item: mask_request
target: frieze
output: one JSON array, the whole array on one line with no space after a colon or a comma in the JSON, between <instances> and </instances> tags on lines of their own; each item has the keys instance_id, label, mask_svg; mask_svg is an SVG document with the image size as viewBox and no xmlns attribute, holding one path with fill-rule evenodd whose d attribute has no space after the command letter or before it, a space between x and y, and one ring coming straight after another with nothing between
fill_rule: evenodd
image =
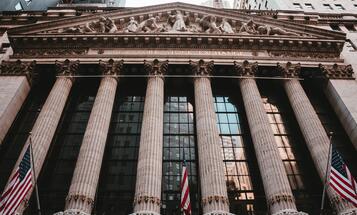
<instances>
[{"instance_id":1,"label":"frieze","mask_svg":"<svg viewBox=\"0 0 357 215\"><path fill-rule=\"evenodd\" d=\"M164 13L160 13L155 16L151 14L147 15L133 16L118 19L114 19L107 16L101 16L84 24L77 25L53 30L49 30L41 32L43 34L59 34L66 33L75 34L108 33L112 34L121 33L192 33L198 34L200 33L211 34L263 35L270 36L277 35L307 37L308 35L304 33L298 33L272 25L262 24L252 19L246 21L229 19L225 17L220 17L213 15L192 13L185 10L174 10Z\"/></svg>"},{"instance_id":2,"label":"frieze","mask_svg":"<svg viewBox=\"0 0 357 215\"><path fill-rule=\"evenodd\" d=\"M36 61L28 62L23 62L19 60L15 61L17 62L13 62L3 61L0 66L0 75L5 76L18 76L25 75L28 80L31 84L36 76L35 72Z\"/></svg>"},{"instance_id":3,"label":"frieze","mask_svg":"<svg viewBox=\"0 0 357 215\"><path fill-rule=\"evenodd\" d=\"M88 50L87 49L77 48L71 48L55 49L57 48L49 49L45 49L47 48L42 49L38 48L40 49L22 49L14 50L14 57L40 57L63 56L73 56L82 55L86 54Z\"/></svg>"},{"instance_id":4,"label":"frieze","mask_svg":"<svg viewBox=\"0 0 357 215\"><path fill-rule=\"evenodd\" d=\"M319 67L321 71L325 78L330 79L354 79L353 74L354 74L353 69L351 65L339 65L335 63L336 64L330 65L326 65L320 64Z\"/></svg>"},{"instance_id":5,"label":"frieze","mask_svg":"<svg viewBox=\"0 0 357 215\"><path fill-rule=\"evenodd\" d=\"M340 54L337 52L330 53L326 52L312 52L314 51L308 52L303 52L285 51L269 51L269 56L273 57L284 58L299 58L318 59L338 59Z\"/></svg>"}]
</instances>

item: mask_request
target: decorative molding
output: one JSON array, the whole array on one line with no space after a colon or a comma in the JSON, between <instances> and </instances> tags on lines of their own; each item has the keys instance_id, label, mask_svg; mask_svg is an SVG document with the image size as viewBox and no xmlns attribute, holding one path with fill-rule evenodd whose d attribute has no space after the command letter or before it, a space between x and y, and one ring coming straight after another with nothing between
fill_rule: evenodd
<instances>
[{"instance_id":1,"label":"decorative molding","mask_svg":"<svg viewBox=\"0 0 357 215\"><path fill-rule=\"evenodd\" d=\"M55 215L91 215L80 210L72 209L68 209L70 210L67 210L63 212L59 212L52 214Z\"/></svg>"},{"instance_id":2,"label":"decorative molding","mask_svg":"<svg viewBox=\"0 0 357 215\"><path fill-rule=\"evenodd\" d=\"M67 196L66 199L67 202L76 201L81 201L88 204L89 205L93 206L94 205L94 201L93 199L88 197L84 195L78 194L71 194Z\"/></svg>"},{"instance_id":3,"label":"decorative molding","mask_svg":"<svg viewBox=\"0 0 357 215\"><path fill-rule=\"evenodd\" d=\"M88 50L87 49L79 48L54 48L50 49L43 47L45 48L41 48L19 49L15 49L14 52L14 56L17 57L38 57L67 56L75 56L82 55L86 54Z\"/></svg>"},{"instance_id":4,"label":"decorative molding","mask_svg":"<svg viewBox=\"0 0 357 215\"><path fill-rule=\"evenodd\" d=\"M205 61L201 59L197 62L194 62L190 60L189 63L190 66L193 74L197 76L208 76L212 75L214 67L214 61L205 62Z\"/></svg>"},{"instance_id":5,"label":"decorative molding","mask_svg":"<svg viewBox=\"0 0 357 215\"><path fill-rule=\"evenodd\" d=\"M204 206L208 204L211 204L215 202L218 203L220 202L224 204L229 205L229 199L227 197L223 196L209 196L205 198L202 198L201 202L202 204L202 206Z\"/></svg>"},{"instance_id":6,"label":"decorative molding","mask_svg":"<svg viewBox=\"0 0 357 215\"><path fill-rule=\"evenodd\" d=\"M284 210L280 211L276 213L272 214L273 215L308 215L308 214L304 212L300 212L295 210Z\"/></svg>"},{"instance_id":7,"label":"decorative molding","mask_svg":"<svg viewBox=\"0 0 357 215\"><path fill-rule=\"evenodd\" d=\"M286 66L283 66L279 63L277 63L277 69L282 76L286 78L298 78L300 74L301 70L301 66L300 63L294 65L290 62L288 62L284 65Z\"/></svg>"},{"instance_id":8,"label":"decorative molding","mask_svg":"<svg viewBox=\"0 0 357 215\"><path fill-rule=\"evenodd\" d=\"M354 74L353 69L351 65L339 65L335 63L336 64L330 65L324 65L320 64L319 67L324 77L328 79L354 79L353 74Z\"/></svg>"},{"instance_id":9,"label":"decorative molding","mask_svg":"<svg viewBox=\"0 0 357 215\"><path fill-rule=\"evenodd\" d=\"M156 59L150 63L145 60L144 61L144 67L146 71L149 75L156 76L164 77L162 76L167 73L168 65L168 61L165 61L161 62L157 59Z\"/></svg>"},{"instance_id":10,"label":"decorative molding","mask_svg":"<svg viewBox=\"0 0 357 215\"><path fill-rule=\"evenodd\" d=\"M146 196L138 196L134 198L133 204L134 206L138 204L148 203L148 202L156 204L157 206L161 206L161 199L158 197L148 196L144 195Z\"/></svg>"},{"instance_id":11,"label":"decorative molding","mask_svg":"<svg viewBox=\"0 0 357 215\"><path fill-rule=\"evenodd\" d=\"M258 71L258 62L253 63L249 63L246 59L242 64L238 64L235 60L234 63L234 69L237 74L237 75L242 76L246 76L250 77L255 76Z\"/></svg>"},{"instance_id":12,"label":"decorative molding","mask_svg":"<svg viewBox=\"0 0 357 215\"><path fill-rule=\"evenodd\" d=\"M0 66L0 76L22 76L22 75L26 76L26 77L30 84L33 82L36 77L35 70L36 65L36 61L33 61L29 63L27 62L22 62L21 60L17 60L16 62L3 61Z\"/></svg>"},{"instance_id":13,"label":"decorative molding","mask_svg":"<svg viewBox=\"0 0 357 215\"><path fill-rule=\"evenodd\" d=\"M338 59L340 54L339 52L335 52L331 53L327 52L317 52L313 51L307 52L299 51L285 50L287 51L270 51L268 52L271 57L288 58L305 58L312 59L310 58L319 59ZM313 47L313 44L309 44L312 45ZM303 45L303 43L300 44Z\"/></svg>"},{"instance_id":14,"label":"decorative molding","mask_svg":"<svg viewBox=\"0 0 357 215\"><path fill-rule=\"evenodd\" d=\"M268 207L271 207L269 206L276 204L274 203L278 203L282 201L287 202L295 202L295 200L294 196L285 194L281 194L283 195L277 195L273 196L268 199L267 200Z\"/></svg>"},{"instance_id":15,"label":"decorative molding","mask_svg":"<svg viewBox=\"0 0 357 215\"><path fill-rule=\"evenodd\" d=\"M121 71L122 73L123 65L124 61L123 60L119 61L115 61L112 59L111 59L107 62L103 62L101 59L99 62L100 69L103 74L106 75L120 75Z\"/></svg>"},{"instance_id":16,"label":"decorative molding","mask_svg":"<svg viewBox=\"0 0 357 215\"><path fill-rule=\"evenodd\" d=\"M235 215L235 214L223 211L213 211L211 212L203 214L205 215Z\"/></svg>"},{"instance_id":17,"label":"decorative molding","mask_svg":"<svg viewBox=\"0 0 357 215\"><path fill-rule=\"evenodd\" d=\"M77 71L79 67L79 60L75 61L71 61L67 59L63 62L55 61L56 69L57 72L59 76L67 76L69 77L74 76Z\"/></svg>"}]
</instances>

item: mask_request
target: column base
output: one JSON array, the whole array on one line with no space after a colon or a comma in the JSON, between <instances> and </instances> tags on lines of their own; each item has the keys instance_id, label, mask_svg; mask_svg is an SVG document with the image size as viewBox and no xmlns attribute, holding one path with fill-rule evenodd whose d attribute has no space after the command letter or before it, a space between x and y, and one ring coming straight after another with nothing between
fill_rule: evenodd
<instances>
[{"instance_id":1,"label":"column base","mask_svg":"<svg viewBox=\"0 0 357 215\"><path fill-rule=\"evenodd\" d=\"M128 215L161 215L159 213L147 211L143 211L141 212L136 212Z\"/></svg>"},{"instance_id":2,"label":"column base","mask_svg":"<svg viewBox=\"0 0 357 215\"><path fill-rule=\"evenodd\" d=\"M90 215L90 214L83 212L79 210L75 210L71 209L69 210L67 210L63 212L59 212L52 214L55 215Z\"/></svg>"},{"instance_id":3,"label":"column base","mask_svg":"<svg viewBox=\"0 0 357 215\"><path fill-rule=\"evenodd\" d=\"M206 213L203 215L236 215L234 214L229 212L221 211L214 211L212 212Z\"/></svg>"},{"instance_id":4,"label":"column base","mask_svg":"<svg viewBox=\"0 0 357 215\"><path fill-rule=\"evenodd\" d=\"M354 209L350 209L346 211L339 214L340 215L357 215L357 208L352 208Z\"/></svg>"},{"instance_id":5,"label":"column base","mask_svg":"<svg viewBox=\"0 0 357 215\"><path fill-rule=\"evenodd\" d=\"M272 214L275 215L308 215L308 214L304 212L300 212L295 210L284 210L280 211L276 213Z\"/></svg>"}]
</instances>

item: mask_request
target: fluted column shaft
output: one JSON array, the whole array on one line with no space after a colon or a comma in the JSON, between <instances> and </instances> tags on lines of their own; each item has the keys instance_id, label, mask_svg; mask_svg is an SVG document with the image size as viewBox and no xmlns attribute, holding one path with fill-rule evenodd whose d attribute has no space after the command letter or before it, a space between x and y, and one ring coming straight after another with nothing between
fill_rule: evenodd
<instances>
[{"instance_id":1,"label":"fluted column shaft","mask_svg":"<svg viewBox=\"0 0 357 215\"><path fill-rule=\"evenodd\" d=\"M36 172L36 179L40 173L49 148L57 127L60 119L68 97L72 86L72 78L63 76L64 77L58 77L38 117L36 121L32 130L32 140L33 156L34 164ZM30 139L28 138L23 149L15 166L15 170L20 162L26 150L29 143L30 143ZM21 214L25 208L23 203L21 204L17 211ZM32 193L32 188L25 199L28 200Z\"/></svg>"},{"instance_id":2,"label":"fluted column shaft","mask_svg":"<svg viewBox=\"0 0 357 215\"><path fill-rule=\"evenodd\" d=\"M324 128L300 83L297 79L284 80L284 87L288 96L291 105L305 140L319 175L322 181L324 180L327 163L328 161L329 139ZM343 214L349 211L354 208L357 214L357 209L355 208L349 203L339 197L337 193L330 188L328 188L327 193L333 205L339 214Z\"/></svg>"},{"instance_id":3,"label":"fluted column shaft","mask_svg":"<svg viewBox=\"0 0 357 215\"><path fill-rule=\"evenodd\" d=\"M219 132L217 126L216 118L210 80L208 77L201 76L194 79L195 110L197 133L199 165L203 212L203 214L217 212L229 212L229 208L227 194L227 190L224 173L224 168L219 136Z\"/></svg>"},{"instance_id":4,"label":"fluted column shaft","mask_svg":"<svg viewBox=\"0 0 357 215\"><path fill-rule=\"evenodd\" d=\"M142 124L140 142L138 164L137 170L136 185L134 204L134 213L140 214L151 213L160 214L162 170L163 131L163 118L164 96L164 80L160 75L156 75L149 78L147 86L144 109L143 120Z\"/></svg>"},{"instance_id":5,"label":"fluted column shaft","mask_svg":"<svg viewBox=\"0 0 357 215\"><path fill-rule=\"evenodd\" d=\"M97 95L93 106L80 150L68 195L66 199L66 204L65 209L67 213L74 211L79 211L83 213L91 214L100 173L108 131L109 129L112 112L117 86L117 80L113 77L104 77L101 81Z\"/></svg>"},{"instance_id":6,"label":"fluted column shaft","mask_svg":"<svg viewBox=\"0 0 357 215\"><path fill-rule=\"evenodd\" d=\"M245 109L251 134L260 171L262 178L268 206L270 210L271 214L278 214L284 211L296 211L296 207L294 199L283 164L276 145L274 135L264 108L257 85L254 79L248 78L240 79L240 88L242 95Z\"/></svg>"}]
</instances>

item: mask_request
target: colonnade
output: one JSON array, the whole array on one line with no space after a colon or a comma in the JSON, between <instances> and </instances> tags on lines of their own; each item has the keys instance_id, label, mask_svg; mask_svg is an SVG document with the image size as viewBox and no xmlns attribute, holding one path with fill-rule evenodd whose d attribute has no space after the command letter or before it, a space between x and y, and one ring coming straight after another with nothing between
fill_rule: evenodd
<instances>
[{"instance_id":1,"label":"colonnade","mask_svg":"<svg viewBox=\"0 0 357 215\"><path fill-rule=\"evenodd\" d=\"M90 116L83 140L65 205L64 214L79 214L86 215L91 214L100 173L117 85L123 62L110 61L106 63L101 63L103 77ZM256 82L254 78L258 69L257 64L245 61L241 64L235 63L234 69L237 75L242 76L237 82L240 88L256 155L263 182L268 207L271 214L276 215L290 214L295 215L302 215L307 213L297 211L294 197L291 190L285 170L276 145L273 132L264 109ZM190 62L190 67L194 76L195 113L197 132L197 143L199 162L199 172L201 184L201 204L205 215L229 215L229 202L223 168L223 160L221 152L210 79L213 69L213 62L206 62L202 60L197 62ZM141 132L134 203L134 214L140 215L147 214L160 214L161 196L163 133L164 76L167 71L168 63L155 60L151 62L145 62L144 67L149 75L146 93L143 119ZM318 117L308 99L297 77L300 71L300 66L288 63L284 66L277 65L277 70L288 79L281 80L317 170L322 181L327 162L329 139ZM40 172L75 78L73 76L78 66L78 62L66 61L57 65L59 75L38 117L32 130L33 148L35 165L37 176ZM328 189L327 193L334 207L340 215L357 213L357 209L337 195L332 189ZM24 208L23 204L19 209L20 214ZM30 197L31 191L26 198Z\"/></svg>"}]
</instances>

